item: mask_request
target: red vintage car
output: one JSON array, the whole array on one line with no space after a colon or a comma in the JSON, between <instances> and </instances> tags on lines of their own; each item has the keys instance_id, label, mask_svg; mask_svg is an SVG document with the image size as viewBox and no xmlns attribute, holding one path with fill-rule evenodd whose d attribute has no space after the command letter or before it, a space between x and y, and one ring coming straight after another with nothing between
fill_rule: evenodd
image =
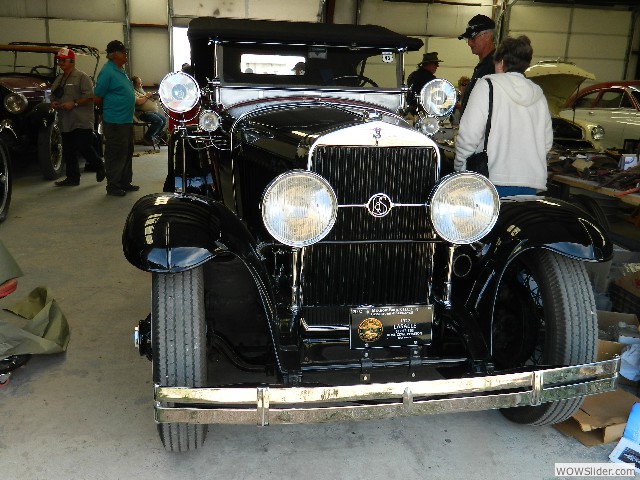
<instances>
[{"instance_id":1,"label":"red vintage car","mask_svg":"<svg viewBox=\"0 0 640 480\"><path fill-rule=\"evenodd\" d=\"M90 58L94 77L100 56L97 49L86 45L14 42L9 44L0 44L0 222L5 221L11 200L12 188L12 161L25 160L36 157L44 179L51 180L59 177L64 170L60 132L56 120L56 114L50 105L50 87L59 72L55 63L55 54L63 47L70 47L81 58Z\"/></svg>"},{"instance_id":2,"label":"red vintage car","mask_svg":"<svg viewBox=\"0 0 640 480\"><path fill-rule=\"evenodd\" d=\"M595 84L584 88L569 99L559 114L562 118L600 124L604 129L604 136L599 141L599 146L604 149L624 149L626 139L636 142L640 139L640 80L631 81L614 81Z\"/></svg>"}]
</instances>

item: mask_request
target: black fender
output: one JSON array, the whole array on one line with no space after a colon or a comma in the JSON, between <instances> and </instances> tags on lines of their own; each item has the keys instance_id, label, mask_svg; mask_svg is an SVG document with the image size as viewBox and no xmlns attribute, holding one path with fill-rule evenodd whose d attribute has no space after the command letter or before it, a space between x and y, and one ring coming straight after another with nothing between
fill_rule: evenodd
<instances>
[{"instance_id":1,"label":"black fender","mask_svg":"<svg viewBox=\"0 0 640 480\"><path fill-rule=\"evenodd\" d=\"M55 109L53 109L50 103L44 103L44 102L34 106L29 115L30 122L35 126L42 127L47 127L56 120L56 114Z\"/></svg>"},{"instance_id":2,"label":"black fender","mask_svg":"<svg viewBox=\"0 0 640 480\"><path fill-rule=\"evenodd\" d=\"M178 273L197 267L220 255L233 255L240 259L249 271L257 287L274 345L279 345L279 340L275 332L278 316L273 290L263 260L257 249L256 241L239 217L219 201L198 195L170 193L156 193L141 198L134 205L126 220L122 239L124 255L131 264L144 271L159 273ZM277 362L280 370L285 371L277 353Z\"/></svg>"},{"instance_id":3,"label":"black fender","mask_svg":"<svg viewBox=\"0 0 640 480\"><path fill-rule=\"evenodd\" d=\"M165 273L178 273L198 266L221 254L233 254L245 262L259 261L259 256L256 251L256 242L240 218L219 201L197 195L170 193L158 193L144 196L136 202L127 218L123 234L123 248L125 256L130 263L143 271Z\"/></svg>"},{"instance_id":4,"label":"black fender","mask_svg":"<svg viewBox=\"0 0 640 480\"><path fill-rule=\"evenodd\" d=\"M497 288L500 279L509 264L519 255L532 249L546 249L579 261L600 262L610 260L613 256L613 243L604 229L587 213L575 206L559 199L548 197L521 196L501 199L501 207L499 217L492 231L481 240L481 251L475 271L475 281L466 300L466 305L470 310L478 312L481 317L491 316Z\"/></svg>"},{"instance_id":5,"label":"black fender","mask_svg":"<svg viewBox=\"0 0 640 480\"><path fill-rule=\"evenodd\" d=\"M482 239L489 255L496 261L507 264L512 257L530 248L544 248L575 259L596 262L607 261L613 257L613 244L610 240L607 233L590 215L574 205L555 198L545 197L522 196L505 198L501 200L500 214L496 224L489 235Z\"/></svg>"}]
</instances>

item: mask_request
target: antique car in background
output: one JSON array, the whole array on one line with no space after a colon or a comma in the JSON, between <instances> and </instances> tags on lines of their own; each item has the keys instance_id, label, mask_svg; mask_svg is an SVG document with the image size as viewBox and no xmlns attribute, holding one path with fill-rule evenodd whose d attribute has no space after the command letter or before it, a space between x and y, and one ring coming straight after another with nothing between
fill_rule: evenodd
<instances>
[{"instance_id":1,"label":"antique car in background","mask_svg":"<svg viewBox=\"0 0 640 480\"><path fill-rule=\"evenodd\" d=\"M94 77L100 55L97 49L85 45L69 44L14 42L10 44L0 44L0 139L9 151L13 162L36 157L44 179L56 179L64 172L60 132L56 120L56 113L50 106L50 86L59 71L53 57L64 46L73 49L77 56L76 62L82 62L83 57L92 60L85 66L79 66L90 75L92 66Z\"/></svg>"},{"instance_id":2,"label":"antique car in background","mask_svg":"<svg viewBox=\"0 0 640 480\"><path fill-rule=\"evenodd\" d=\"M600 125L604 128L604 134L597 144L601 149L624 150L626 140L631 140L637 144L640 139L640 80L597 83L584 88L570 98L559 113L561 117L578 122L587 122Z\"/></svg>"},{"instance_id":3,"label":"antique car in background","mask_svg":"<svg viewBox=\"0 0 640 480\"><path fill-rule=\"evenodd\" d=\"M432 138L405 122L407 87L402 84L403 52L420 50L422 42L377 26L205 18L192 19L188 30L194 77L182 72L168 74L158 89L165 108L181 125L171 134L165 191L142 197L133 207L123 229L123 254L132 265L152 275L151 314L136 325L135 342L140 354L152 359L156 419L161 440L168 451L199 449L211 423L268 424L333 421L497 408L517 423L544 425L566 419L580 406L583 396L615 389L618 359L596 362L597 325L594 297L584 262L606 261L613 253L607 234L582 210L556 199L536 195L500 199L488 178L467 171L442 176L439 150ZM451 113L456 99L452 84L438 79L420 94L425 122Z\"/></svg>"},{"instance_id":4,"label":"antique car in background","mask_svg":"<svg viewBox=\"0 0 640 480\"><path fill-rule=\"evenodd\" d=\"M597 123L586 121L575 121L559 115L560 110L572 94L576 93L584 81L596 79L593 74L584 70L572 63L558 60L541 61L528 68L525 72L525 76L530 79L541 87L547 99L552 119L554 138L554 149L563 150L573 153L596 152L601 151L599 142L605 134L604 128Z\"/></svg>"}]
</instances>

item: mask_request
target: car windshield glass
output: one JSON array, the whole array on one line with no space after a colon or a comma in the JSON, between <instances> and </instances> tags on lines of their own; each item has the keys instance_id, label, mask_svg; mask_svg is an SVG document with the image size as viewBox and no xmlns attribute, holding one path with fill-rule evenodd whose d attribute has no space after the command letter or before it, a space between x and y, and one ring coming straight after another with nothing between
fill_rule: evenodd
<instances>
[{"instance_id":1,"label":"car windshield glass","mask_svg":"<svg viewBox=\"0 0 640 480\"><path fill-rule=\"evenodd\" d=\"M25 52L0 51L0 72L7 73L39 74L48 76L55 75L55 66L53 62L53 54Z\"/></svg>"},{"instance_id":2,"label":"car windshield glass","mask_svg":"<svg viewBox=\"0 0 640 480\"><path fill-rule=\"evenodd\" d=\"M576 109L587 108L592 108L594 102L599 93L598 92L594 92L589 94L584 95L577 100L575 106Z\"/></svg>"},{"instance_id":3,"label":"car windshield glass","mask_svg":"<svg viewBox=\"0 0 640 480\"><path fill-rule=\"evenodd\" d=\"M261 45L249 44L225 44L223 54L224 61L223 70L223 82L229 84L294 85L328 87L398 88L397 71L398 54L391 51L377 48L358 49L318 46L310 47L304 46Z\"/></svg>"}]
</instances>

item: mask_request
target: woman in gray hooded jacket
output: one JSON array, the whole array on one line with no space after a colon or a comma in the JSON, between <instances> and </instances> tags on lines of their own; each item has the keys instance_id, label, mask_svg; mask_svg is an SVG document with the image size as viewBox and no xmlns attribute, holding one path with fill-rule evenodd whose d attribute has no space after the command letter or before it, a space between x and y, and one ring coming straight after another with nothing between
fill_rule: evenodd
<instances>
[{"instance_id":1,"label":"woman in gray hooded jacket","mask_svg":"<svg viewBox=\"0 0 640 480\"><path fill-rule=\"evenodd\" d=\"M489 79L493 86L493 101L490 133L487 146L489 177L496 187L500 196L533 194L546 190L547 172L546 156L552 145L553 137L551 119L547 102L541 88L524 76L524 72L530 65L533 51L528 36L506 37L498 47L494 55L494 61L497 73L480 78L472 92L460 123L456 144L455 171L466 170L466 160L472 153L483 151L485 130L489 107Z\"/></svg>"}]
</instances>

